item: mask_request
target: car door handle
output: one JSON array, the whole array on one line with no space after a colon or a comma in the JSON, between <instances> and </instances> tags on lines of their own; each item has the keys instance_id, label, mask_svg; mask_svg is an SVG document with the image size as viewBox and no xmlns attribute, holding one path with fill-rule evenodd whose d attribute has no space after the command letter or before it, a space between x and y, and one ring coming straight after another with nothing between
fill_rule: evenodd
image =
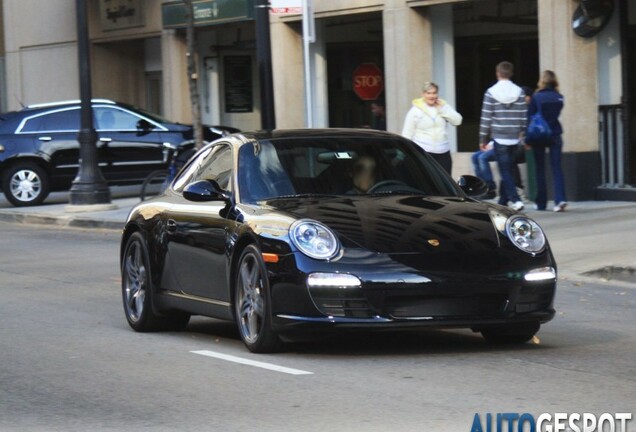
<instances>
[{"instance_id":1,"label":"car door handle","mask_svg":"<svg viewBox=\"0 0 636 432\"><path fill-rule=\"evenodd\" d=\"M52 137L48 136L40 136L42 137L38 137L38 140L47 142L52 140Z\"/></svg>"},{"instance_id":2,"label":"car door handle","mask_svg":"<svg viewBox=\"0 0 636 432\"><path fill-rule=\"evenodd\" d=\"M112 142L112 138L105 137L101 137L99 140L99 141L107 143L110 142Z\"/></svg>"},{"instance_id":3,"label":"car door handle","mask_svg":"<svg viewBox=\"0 0 636 432\"><path fill-rule=\"evenodd\" d=\"M175 220L169 219L167 222L166 227L168 232L173 233L177 231L177 224Z\"/></svg>"}]
</instances>

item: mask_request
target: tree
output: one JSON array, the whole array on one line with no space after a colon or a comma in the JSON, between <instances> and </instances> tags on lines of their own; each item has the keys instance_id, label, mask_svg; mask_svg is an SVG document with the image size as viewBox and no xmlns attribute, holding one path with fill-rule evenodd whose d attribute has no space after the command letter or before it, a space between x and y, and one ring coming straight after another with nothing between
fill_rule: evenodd
<instances>
[{"instance_id":1,"label":"tree","mask_svg":"<svg viewBox=\"0 0 636 432\"><path fill-rule=\"evenodd\" d=\"M203 144L203 132L201 118L200 100L199 98L197 65L195 47L194 14L194 9L192 0L184 0L186 12L186 42L187 70L190 94L195 147L197 149L201 148Z\"/></svg>"}]
</instances>

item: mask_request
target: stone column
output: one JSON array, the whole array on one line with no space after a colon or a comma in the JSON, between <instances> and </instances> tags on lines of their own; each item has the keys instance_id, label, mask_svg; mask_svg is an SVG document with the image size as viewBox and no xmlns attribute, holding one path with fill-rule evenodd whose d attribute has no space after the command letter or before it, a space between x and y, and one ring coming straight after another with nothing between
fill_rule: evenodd
<instances>
[{"instance_id":1,"label":"stone column","mask_svg":"<svg viewBox=\"0 0 636 432\"><path fill-rule=\"evenodd\" d=\"M185 123L191 123L192 119L187 77L186 54L186 46L185 39L178 36L175 30L163 30L161 39L163 79L164 113L165 117L173 121Z\"/></svg>"},{"instance_id":2,"label":"stone column","mask_svg":"<svg viewBox=\"0 0 636 432\"><path fill-rule=\"evenodd\" d=\"M538 0L540 68L553 70L559 79L561 92L565 97L565 106L560 119L564 127L564 152L598 151L598 117L597 38L581 38L574 33L571 26L572 15L579 2L569 1Z\"/></svg>"},{"instance_id":3,"label":"stone column","mask_svg":"<svg viewBox=\"0 0 636 432\"><path fill-rule=\"evenodd\" d=\"M274 17L271 21L270 34L271 38L274 85L274 96L276 111L276 120L277 128L296 128L303 127L305 122L304 117L305 108L304 101L303 54L302 33L300 27L300 22L288 23Z\"/></svg>"},{"instance_id":4,"label":"stone column","mask_svg":"<svg viewBox=\"0 0 636 432\"><path fill-rule=\"evenodd\" d=\"M387 129L392 132L401 133L405 116L413 99L421 95L421 87L424 82L432 80L433 75L432 58L432 32L427 8L413 8L408 6L406 0L387 0L383 14L383 20L385 71L385 92L387 115Z\"/></svg>"},{"instance_id":5,"label":"stone column","mask_svg":"<svg viewBox=\"0 0 636 432\"><path fill-rule=\"evenodd\" d=\"M563 165L568 201L594 199L596 187L600 184L599 132L598 119L598 79L597 38L581 38L574 33L571 26L572 15L579 2L568 0L557 1L549 0L538 0L540 68L541 72L546 69L553 70L559 79L560 89L565 98L565 106L560 118L564 130ZM547 189L550 195L551 187ZM545 168L550 171L549 165Z\"/></svg>"}]
</instances>

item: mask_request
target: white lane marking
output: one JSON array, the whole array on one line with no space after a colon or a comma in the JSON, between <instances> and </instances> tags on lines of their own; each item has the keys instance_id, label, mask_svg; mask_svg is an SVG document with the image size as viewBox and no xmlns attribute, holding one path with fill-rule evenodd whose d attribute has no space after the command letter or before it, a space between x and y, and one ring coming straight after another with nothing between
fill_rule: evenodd
<instances>
[{"instance_id":1,"label":"white lane marking","mask_svg":"<svg viewBox=\"0 0 636 432\"><path fill-rule=\"evenodd\" d=\"M206 350L201 350L199 351L189 351L192 353L219 359L240 364L261 368L293 375L309 375L314 373L312 372L280 366L274 364L251 360L239 357Z\"/></svg>"}]
</instances>

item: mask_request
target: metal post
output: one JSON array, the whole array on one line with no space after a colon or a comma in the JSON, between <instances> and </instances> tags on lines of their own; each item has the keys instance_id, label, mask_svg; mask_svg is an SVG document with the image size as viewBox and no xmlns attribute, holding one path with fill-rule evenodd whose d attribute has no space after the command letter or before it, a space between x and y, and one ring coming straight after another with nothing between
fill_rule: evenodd
<instances>
[{"instance_id":1,"label":"metal post","mask_svg":"<svg viewBox=\"0 0 636 432\"><path fill-rule=\"evenodd\" d=\"M304 67L305 91L306 127L311 128L313 127L313 93L314 95L313 86L314 81L313 78L310 44L315 42L315 31L312 4L311 0L303 0L302 3L303 15L302 19L303 29L303 45Z\"/></svg>"},{"instance_id":2,"label":"metal post","mask_svg":"<svg viewBox=\"0 0 636 432\"><path fill-rule=\"evenodd\" d=\"M97 134L94 128L91 101L90 59L86 0L76 0L79 72L81 109L81 126L78 134L79 150L79 170L70 190L70 205L85 205L110 203L110 190L99 169L96 143L97 139Z\"/></svg>"},{"instance_id":3,"label":"metal post","mask_svg":"<svg viewBox=\"0 0 636 432\"><path fill-rule=\"evenodd\" d=\"M274 99L272 66L269 12L269 4L268 0L257 0L255 16L256 24L256 41L257 59L260 81L261 107L261 127L265 130L272 130L276 128Z\"/></svg>"},{"instance_id":4,"label":"metal post","mask_svg":"<svg viewBox=\"0 0 636 432\"><path fill-rule=\"evenodd\" d=\"M628 4L627 0L618 0L619 29L621 42L621 60L622 82L622 98L621 103L622 107L623 147L623 183L619 186L624 186L631 183L630 161L631 133L629 125L631 112L630 88L629 63L629 48L628 44L629 32L628 9Z\"/></svg>"}]
</instances>

